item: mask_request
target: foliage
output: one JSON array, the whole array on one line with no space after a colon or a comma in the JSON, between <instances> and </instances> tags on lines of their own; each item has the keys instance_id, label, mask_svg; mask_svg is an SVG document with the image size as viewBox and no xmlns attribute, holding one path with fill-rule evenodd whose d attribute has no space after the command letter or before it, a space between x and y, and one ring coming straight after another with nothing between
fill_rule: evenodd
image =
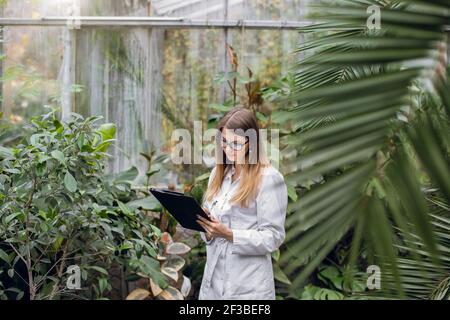
<instances>
[{"instance_id":1,"label":"foliage","mask_svg":"<svg viewBox=\"0 0 450 320\"><path fill-rule=\"evenodd\" d=\"M435 258L438 252L429 210L426 205L424 188L436 187L444 205L448 206L450 200L449 173L449 88L445 70L445 26L449 20L449 5L439 1L363 1L315 1L311 17L319 22L300 30L310 39L297 50L307 56L295 65L294 83L282 101L290 103L278 117L278 122L289 121L292 125L292 133L282 138L282 144L296 148L296 155L286 164L294 168L286 180L297 186L310 186L297 202L290 204L287 222L286 249L279 260L292 282L292 292L296 292L342 237L355 227L351 264L355 262L361 243L367 245L367 259L370 264L390 265L397 294L403 294L398 252L393 243L405 238L409 247L418 249L419 241L422 245L420 250ZM382 25L380 30L367 30L367 7L370 3L381 7ZM415 256L416 264L424 269L426 264Z\"/></svg>"},{"instance_id":2,"label":"foliage","mask_svg":"<svg viewBox=\"0 0 450 320\"><path fill-rule=\"evenodd\" d=\"M15 63L5 68L2 75L0 77L0 82L7 84L16 84L11 88L13 97L10 105L8 101L4 101L4 95L0 95L0 99L6 109L4 110L10 109L11 114L11 121L18 123L22 121L23 118L30 118L46 112L45 107L42 103L43 89L49 90L46 93L47 98L45 104L52 106L56 106L59 102L59 94L57 81L47 79L35 70L30 70L24 65L19 63ZM2 57L0 57L0 61L7 56Z\"/></svg>"},{"instance_id":3,"label":"foliage","mask_svg":"<svg viewBox=\"0 0 450 320\"><path fill-rule=\"evenodd\" d=\"M240 67L238 56L233 47L227 44L227 51L231 66L231 71L220 72L215 76L214 80L217 85L225 84L230 90L232 97L223 103L214 103L209 106L215 113L209 118L208 125L209 128L213 126L224 114L237 105L242 105L253 111L259 121L260 127L264 128L270 125L270 115L272 110L268 104L263 100L263 88L261 88L261 80L257 78L249 67L246 67L246 75L244 75L238 71ZM240 96L239 92L244 92Z\"/></svg>"},{"instance_id":4,"label":"foliage","mask_svg":"<svg viewBox=\"0 0 450 320\"><path fill-rule=\"evenodd\" d=\"M15 121L6 121L8 120L4 119L4 115L3 112L0 112L0 145L8 145L13 144L23 136L24 130L22 124Z\"/></svg>"},{"instance_id":5,"label":"foliage","mask_svg":"<svg viewBox=\"0 0 450 320\"><path fill-rule=\"evenodd\" d=\"M104 171L108 148L114 140L115 126L111 124L95 125L101 117L84 118L74 113L68 122L60 122L53 111L43 116L33 118L27 126L27 132L19 143L8 147L0 146L0 257L1 271L0 278L2 298L17 299L104 298L111 288L109 269L116 264L129 275L139 272L150 277L163 288L168 285L156 258L160 249L157 243L161 232L151 222L151 218L133 202L139 197L130 187L137 173L135 168L120 174L105 176ZM80 267L82 282L82 290L70 290L66 288L68 277L67 268L74 265Z\"/></svg>"},{"instance_id":6,"label":"foliage","mask_svg":"<svg viewBox=\"0 0 450 320\"><path fill-rule=\"evenodd\" d=\"M298 296L299 299L306 300L340 300L358 293L364 292L366 291L365 280L360 273L357 278L355 277L349 282L346 274L351 271L345 267L324 264L318 269L317 276L317 281L318 285L310 284L306 285Z\"/></svg>"},{"instance_id":7,"label":"foliage","mask_svg":"<svg viewBox=\"0 0 450 320\"><path fill-rule=\"evenodd\" d=\"M436 241L437 245L437 252L436 257L427 251L424 243L416 233L405 235L404 230L398 229L399 234L405 240L394 245L399 254L398 265L399 275L405 295L409 299L421 299L448 300L450 296L450 283L449 279L450 269L450 254L448 249L450 242L449 229L450 231L450 208L435 189L428 189L424 191L425 194L433 228L433 237ZM396 298L396 280L392 264L386 262L381 268L381 289L376 291L355 294L352 298L359 299L379 299ZM416 259L420 259L422 263L418 264Z\"/></svg>"},{"instance_id":8,"label":"foliage","mask_svg":"<svg viewBox=\"0 0 450 320\"><path fill-rule=\"evenodd\" d=\"M174 242L169 233L164 232L161 237L161 241L163 244L163 249L162 254L157 257L160 262L161 260L161 272L166 276L170 283L170 285L163 289L150 277L142 275L149 280L144 282L144 288L140 287L135 289L127 296L127 300L149 300L153 299L162 300L183 300L190 295L191 287L191 280L183 274L183 270L186 264L186 260L182 257L192 249L185 244L180 242Z\"/></svg>"}]
</instances>

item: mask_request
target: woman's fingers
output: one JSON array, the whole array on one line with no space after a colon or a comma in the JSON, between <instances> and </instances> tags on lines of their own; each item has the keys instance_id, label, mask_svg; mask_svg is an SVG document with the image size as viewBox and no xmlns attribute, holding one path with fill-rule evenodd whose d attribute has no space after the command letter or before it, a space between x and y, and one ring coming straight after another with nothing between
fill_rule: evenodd
<instances>
[{"instance_id":1,"label":"woman's fingers","mask_svg":"<svg viewBox=\"0 0 450 320\"><path fill-rule=\"evenodd\" d=\"M214 226L208 225L204 223L199 220L197 220L197 221L206 231L209 236L217 236L218 234Z\"/></svg>"},{"instance_id":2,"label":"woman's fingers","mask_svg":"<svg viewBox=\"0 0 450 320\"><path fill-rule=\"evenodd\" d=\"M209 219L211 219L212 215L212 214L209 213L208 209L205 208L205 212Z\"/></svg>"},{"instance_id":3,"label":"woman's fingers","mask_svg":"<svg viewBox=\"0 0 450 320\"><path fill-rule=\"evenodd\" d=\"M197 222L198 223L203 227L207 225L202 221L198 219L196 220Z\"/></svg>"},{"instance_id":4,"label":"woman's fingers","mask_svg":"<svg viewBox=\"0 0 450 320\"><path fill-rule=\"evenodd\" d=\"M220 227L222 226L219 220L215 217L211 215L210 218L211 216L212 221L210 221L199 215L197 215L197 221L209 234L213 236L217 236L221 234Z\"/></svg>"},{"instance_id":5,"label":"woman's fingers","mask_svg":"<svg viewBox=\"0 0 450 320\"><path fill-rule=\"evenodd\" d=\"M196 216L203 221L208 224L211 224L211 222L219 222L219 220L215 217L211 215L209 216L211 220L211 221L199 215Z\"/></svg>"},{"instance_id":6,"label":"woman's fingers","mask_svg":"<svg viewBox=\"0 0 450 320\"><path fill-rule=\"evenodd\" d=\"M202 207L202 208L204 211L208 216L209 217L211 217L211 215L209 211L206 207Z\"/></svg>"},{"instance_id":7,"label":"woman's fingers","mask_svg":"<svg viewBox=\"0 0 450 320\"><path fill-rule=\"evenodd\" d=\"M203 223L199 220L197 220L197 223L204 229L205 229L206 232L207 230L207 229L204 223Z\"/></svg>"},{"instance_id":8,"label":"woman's fingers","mask_svg":"<svg viewBox=\"0 0 450 320\"><path fill-rule=\"evenodd\" d=\"M196 221L210 234L211 232L209 226L206 225L206 224L199 220Z\"/></svg>"},{"instance_id":9,"label":"woman's fingers","mask_svg":"<svg viewBox=\"0 0 450 320\"><path fill-rule=\"evenodd\" d=\"M209 226L208 226L203 222L199 220L197 220L197 223L203 227L203 229L208 230L209 230Z\"/></svg>"},{"instance_id":10,"label":"woman's fingers","mask_svg":"<svg viewBox=\"0 0 450 320\"><path fill-rule=\"evenodd\" d=\"M210 221L199 215L197 215L198 219L199 219L206 224L210 225L211 221Z\"/></svg>"}]
</instances>

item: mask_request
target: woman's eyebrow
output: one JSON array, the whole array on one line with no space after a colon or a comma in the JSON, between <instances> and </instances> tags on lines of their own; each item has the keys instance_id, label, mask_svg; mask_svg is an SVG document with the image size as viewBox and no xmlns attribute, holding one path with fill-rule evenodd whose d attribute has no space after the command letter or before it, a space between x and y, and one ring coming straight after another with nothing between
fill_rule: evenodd
<instances>
[{"instance_id":1,"label":"woman's eyebrow","mask_svg":"<svg viewBox=\"0 0 450 320\"><path fill-rule=\"evenodd\" d=\"M235 140L230 141L233 142L237 142L241 143L241 141ZM229 142L228 141L228 140L223 137L222 136L222 140Z\"/></svg>"}]
</instances>

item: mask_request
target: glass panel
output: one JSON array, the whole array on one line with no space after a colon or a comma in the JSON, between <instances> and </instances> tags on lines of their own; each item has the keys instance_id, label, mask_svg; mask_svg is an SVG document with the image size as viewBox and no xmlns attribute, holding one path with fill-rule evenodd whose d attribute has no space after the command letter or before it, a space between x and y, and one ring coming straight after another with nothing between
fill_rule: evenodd
<instances>
[{"instance_id":1,"label":"glass panel","mask_svg":"<svg viewBox=\"0 0 450 320\"><path fill-rule=\"evenodd\" d=\"M223 19L226 14L225 8L228 6L228 19L276 20L297 20L304 7L305 0L278 0L274 1L260 0L186 0L182 1L176 0L152 0L152 14L156 16L184 17L192 19Z\"/></svg>"},{"instance_id":2,"label":"glass panel","mask_svg":"<svg viewBox=\"0 0 450 320\"><path fill-rule=\"evenodd\" d=\"M278 20L296 20L304 9L307 0L278 0L274 1L260 0L126 0L120 1L100 0L1 0L6 2L4 17L37 18L48 16L60 16L69 15L71 11L79 9L81 15L88 16L154 16L183 17L193 19L223 19L228 5L228 19Z\"/></svg>"},{"instance_id":3,"label":"glass panel","mask_svg":"<svg viewBox=\"0 0 450 320\"><path fill-rule=\"evenodd\" d=\"M65 15L67 14L68 6L73 4L75 0L2 0L5 4L4 13L4 17L27 18L40 18L44 16L52 16Z\"/></svg>"},{"instance_id":4,"label":"glass panel","mask_svg":"<svg viewBox=\"0 0 450 320\"><path fill-rule=\"evenodd\" d=\"M225 10L225 0L186 0L182 1L170 0L152 0L152 15L156 16L179 17L184 17L190 19L223 19Z\"/></svg>"},{"instance_id":5,"label":"glass panel","mask_svg":"<svg viewBox=\"0 0 450 320\"><path fill-rule=\"evenodd\" d=\"M60 88L58 79L60 75L63 56L62 28L52 27L37 28L33 27L7 27L3 29L4 40L3 44L5 56L3 62L3 85L2 106L6 117L11 117L17 121L35 115L45 113L44 105L57 106L60 102Z\"/></svg>"},{"instance_id":6,"label":"glass panel","mask_svg":"<svg viewBox=\"0 0 450 320\"><path fill-rule=\"evenodd\" d=\"M81 9L81 15L84 16L151 16L151 1L145 0L124 0L120 1L102 0L75 0L79 1Z\"/></svg>"},{"instance_id":7,"label":"glass panel","mask_svg":"<svg viewBox=\"0 0 450 320\"><path fill-rule=\"evenodd\" d=\"M242 78L248 77L248 67L258 81L254 85L261 88L270 84L286 71L300 36L295 30L213 29L155 29L140 27L84 27L72 30L62 27L5 27L4 34L4 61L2 107L7 117L12 116L15 121L45 112L44 105L61 106L62 116L66 116L72 111L86 115L104 115L105 121L117 124L117 147L109 151L113 155L108 169L117 172L136 165L143 175L147 169L147 164L140 152L148 153L153 145L157 150L157 154L167 152L171 147L169 142L173 128L186 128L193 132L194 120L202 120L205 124L218 113L214 105L229 102L232 94L227 81L218 81L226 72L233 70L226 47L227 43L232 46L238 60L238 72ZM224 1L176 1L162 0L149 2L140 0L114 1L81 1L83 15L126 15L145 16L149 14L178 15L199 19L222 19L224 14ZM300 16L302 9L300 0L266 1L229 1L229 19L293 19ZM8 1L4 16L13 17L37 17L41 15L64 15L64 1ZM240 83L237 87L238 101L245 102L246 86ZM167 183L171 178L162 173L154 177L156 181ZM188 177L195 166L189 166L188 170L180 173Z\"/></svg>"},{"instance_id":8,"label":"glass panel","mask_svg":"<svg viewBox=\"0 0 450 320\"><path fill-rule=\"evenodd\" d=\"M277 0L273 1L259 0L229 0L229 19L267 20L299 20L300 16L304 9L305 0Z\"/></svg>"},{"instance_id":9,"label":"glass panel","mask_svg":"<svg viewBox=\"0 0 450 320\"><path fill-rule=\"evenodd\" d=\"M2 0L6 2L4 17L31 18L38 18L48 16L61 16L70 15L73 11L76 16L78 11L80 15L89 16L149 16L150 1L144 0L125 0L121 1L103 0Z\"/></svg>"},{"instance_id":10,"label":"glass panel","mask_svg":"<svg viewBox=\"0 0 450 320\"><path fill-rule=\"evenodd\" d=\"M76 67L70 76L81 91L75 95L75 111L84 115L104 115L105 121L115 123L117 127L117 143L118 147L110 151L113 156L111 163L111 170L116 171L127 169L131 166L137 166L143 173L147 169L145 159L138 153L150 151L150 144L159 147L161 115L159 111L163 46L163 31L149 28L116 28L114 33L107 29L95 28L83 28L75 32L74 46L75 56L73 62Z\"/></svg>"}]
</instances>

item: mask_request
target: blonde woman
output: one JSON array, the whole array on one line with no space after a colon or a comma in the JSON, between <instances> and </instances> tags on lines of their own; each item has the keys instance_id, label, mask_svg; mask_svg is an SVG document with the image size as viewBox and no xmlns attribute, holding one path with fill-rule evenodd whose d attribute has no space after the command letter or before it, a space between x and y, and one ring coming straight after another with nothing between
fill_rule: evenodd
<instances>
[{"instance_id":1,"label":"blonde woman","mask_svg":"<svg viewBox=\"0 0 450 320\"><path fill-rule=\"evenodd\" d=\"M253 112L245 108L237 107L228 112L219 122L216 140L216 166L212 169L203 203L205 211L210 215L212 222L198 216L198 221L207 232L201 232L201 238L206 242L207 258L199 296L199 300L238 299L256 299L260 300L275 299L275 289L271 253L279 248L285 237L284 227L287 204L287 189L282 174L267 160L260 138L259 129Z\"/></svg>"}]
</instances>

